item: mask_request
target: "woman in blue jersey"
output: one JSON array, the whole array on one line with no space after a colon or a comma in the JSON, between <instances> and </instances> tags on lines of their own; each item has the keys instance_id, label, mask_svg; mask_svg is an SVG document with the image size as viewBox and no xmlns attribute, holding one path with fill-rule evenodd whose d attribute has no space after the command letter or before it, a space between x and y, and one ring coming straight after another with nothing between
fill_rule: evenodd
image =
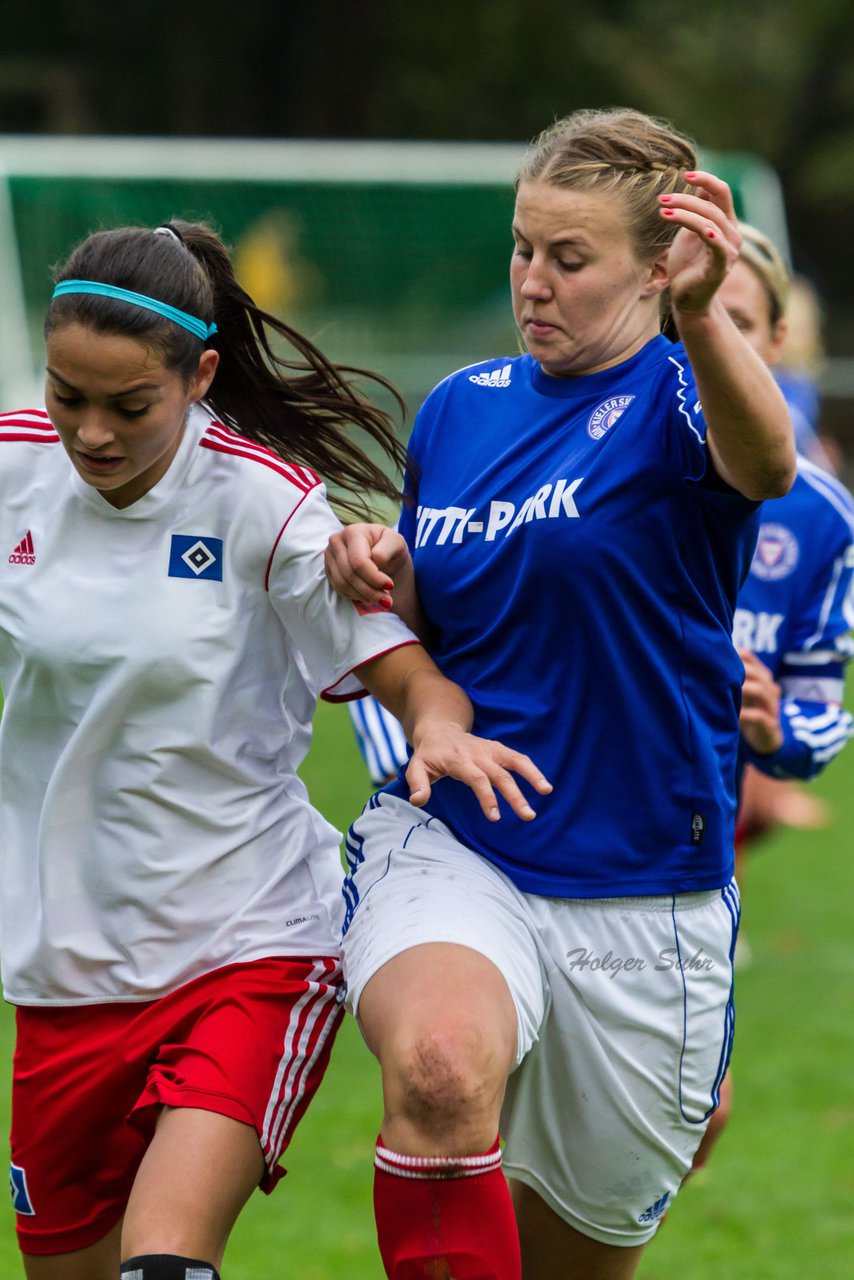
<instances>
[{"instance_id":1,"label":"woman in blue jersey","mask_svg":"<svg viewBox=\"0 0 854 1280\"><path fill-rule=\"evenodd\" d=\"M797 782L817 776L852 736L852 718L842 705L844 670L852 652L849 633L854 616L850 594L854 556L851 550L854 508L849 491L814 458L808 441L799 441L797 419L802 409L788 399L787 383L783 382L798 444L798 476L788 495L763 506L757 549L737 605L733 637L747 668L741 721L745 770L741 779L737 839L752 840L779 822L810 827L827 821L824 808L807 796ZM732 319L775 373L787 339L789 272L778 249L762 231L742 223L740 256L719 294Z\"/></svg>"},{"instance_id":2,"label":"woman in blue jersey","mask_svg":"<svg viewBox=\"0 0 854 1280\"><path fill-rule=\"evenodd\" d=\"M778 824L813 827L827 821L823 809L801 788L801 782L817 776L840 752L854 733L854 720L843 704L845 672L852 655L851 627L854 623L854 501L843 485L799 449L796 481L786 495L763 504L757 546L735 610L733 638L746 667L741 718L741 753L736 834L736 869L741 879L744 855L751 842ZM786 337L789 272L777 247L761 230L742 223L740 256L718 292L731 318L763 360L773 368L780 358ZM732 1093L730 1072L721 1085L721 1100L694 1158L694 1169L703 1166L728 1120Z\"/></svg>"},{"instance_id":3,"label":"woman in blue jersey","mask_svg":"<svg viewBox=\"0 0 854 1280\"><path fill-rule=\"evenodd\" d=\"M731 963L739 907L732 866L735 768L742 666L730 639L736 597L754 547L759 500L785 493L794 477L793 432L773 377L715 297L738 254L740 239L728 186L696 166L694 146L667 124L630 110L576 113L550 127L531 147L518 174L510 272L514 315L527 352L462 370L439 384L420 411L410 443L417 483L397 531L358 525L331 539L326 571L343 594L398 610L421 633L438 662L472 697L478 731L530 751L556 786L524 831L485 821L454 782L440 783L419 812L396 783L373 798L350 832L345 968L349 999L383 1071L385 1111L376 1157L375 1204L381 1253L389 1276L519 1277L628 1278L688 1169L718 1096L732 1038ZM681 341L674 345L660 334L665 296ZM518 1228L501 1170L500 1128Z\"/></svg>"},{"instance_id":4,"label":"woman in blue jersey","mask_svg":"<svg viewBox=\"0 0 854 1280\"><path fill-rule=\"evenodd\" d=\"M404 720L417 746L408 774L417 804L446 769L472 783L491 814L497 788L523 817L534 816L507 768L549 790L528 760L470 735L471 703L438 670L400 619L353 605L332 592L323 574L323 549L337 527L316 465L358 509L368 488L394 494L392 482L347 437L357 424L394 460L399 453L392 421L363 397L350 375L287 325L260 311L239 285L222 241L205 226L180 222L156 229L122 228L88 237L61 270L46 319L46 406L0 416L0 678L6 696L0 738L2 861L0 912L4 997L16 1007L10 1186L27 1277L40 1280L214 1280L234 1221L255 1186L270 1192L283 1173L279 1160L322 1077L341 1017L339 836L312 807L297 772L307 750L317 691L333 700L372 691Z\"/></svg>"}]
</instances>

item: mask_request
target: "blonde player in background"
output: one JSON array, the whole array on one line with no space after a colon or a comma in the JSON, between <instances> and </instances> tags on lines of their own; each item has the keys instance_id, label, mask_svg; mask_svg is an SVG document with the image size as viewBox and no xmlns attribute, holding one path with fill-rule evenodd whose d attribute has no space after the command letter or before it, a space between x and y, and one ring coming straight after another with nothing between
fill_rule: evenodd
<instances>
[{"instance_id":1,"label":"blonde player in background","mask_svg":"<svg viewBox=\"0 0 854 1280\"><path fill-rule=\"evenodd\" d=\"M802 782L818 775L841 751L854 733L854 720L843 704L845 672L853 651L850 631L854 624L854 499L837 479L799 452L797 479L787 495L762 503L757 546L735 610L733 638L745 664L741 729L739 805L736 832L736 875L743 889L746 856L751 843L781 824L812 828L827 820L826 810L803 789ZM773 368L785 344L789 273L778 248L760 229L740 223L742 240L738 259L717 294L732 319L759 356ZM694 1168L702 1167L729 1119L733 1082L728 1072L721 1089L721 1101L695 1157Z\"/></svg>"}]
</instances>

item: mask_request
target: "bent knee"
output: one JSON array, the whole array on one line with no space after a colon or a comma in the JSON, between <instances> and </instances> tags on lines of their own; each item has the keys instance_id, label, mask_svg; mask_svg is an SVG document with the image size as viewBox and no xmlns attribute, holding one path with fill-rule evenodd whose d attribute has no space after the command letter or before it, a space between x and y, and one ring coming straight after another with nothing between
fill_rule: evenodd
<instances>
[{"instance_id":1,"label":"bent knee","mask_svg":"<svg viewBox=\"0 0 854 1280\"><path fill-rule=\"evenodd\" d=\"M463 1116L469 1121L475 1116L497 1113L512 1063L506 1053L501 1053L482 1031L476 1028L447 1025L422 1031L410 1040L393 1046L382 1061L387 1103L413 1121L431 1128L455 1123Z\"/></svg>"}]
</instances>

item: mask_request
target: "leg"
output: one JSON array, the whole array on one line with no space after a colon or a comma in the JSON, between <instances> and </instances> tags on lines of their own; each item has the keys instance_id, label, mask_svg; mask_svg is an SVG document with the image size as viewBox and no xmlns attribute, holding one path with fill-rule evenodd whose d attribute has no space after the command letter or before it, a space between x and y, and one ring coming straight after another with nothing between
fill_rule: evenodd
<instances>
[{"instance_id":1,"label":"leg","mask_svg":"<svg viewBox=\"0 0 854 1280\"><path fill-rule=\"evenodd\" d=\"M257 1134L252 1127L216 1113L190 1108L165 1108L159 1119L155 1134L134 1182L121 1236L121 1259L143 1255L172 1254L206 1261L219 1268L230 1232L242 1207L264 1174L264 1163Z\"/></svg>"},{"instance_id":2,"label":"leg","mask_svg":"<svg viewBox=\"0 0 854 1280\"><path fill-rule=\"evenodd\" d=\"M525 1280L628 1280L690 1166L722 1074L731 1034L731 962L737 906L729 886L725 892L611 902L537 902L543 938L555 963L550 975L552 1001L538 1041L509 1081L502 1118L505 1172L513 1185Z\"/></svg>"},{"instance_id":3,"label":"leg","mask_svg":"<svg viewBox=\"0 0 854 1280\"><path fill-rule=\"evenodd\" d=\"M176 1260L187 1259L218 1269L234 1222L255 1186L271 1190L281 1173L277 1162L322 1077L341 1014L337 998L338 968L335 958L271 958L212 972L163 1000L163 1015L148 1031L147 1042L160 1046L131 1118L151 1138L130 1191L122 1235L122 1260L158 1258L165 1261L127 1268L162 1277L185 1274Z\"/></svg>"},{"instance_id":4,"label":"leg","mask_svg":"<svg viewBox=\"0 0 854 1280\"><path fill-rule=\"evenodd\" d=\"M116 1280L119 1267L121 1224L118 1224L106 1237L93 1246L65 1254L39 1256L25 1253L22 1259L27 1280Z\"/></svg>"},{"instance_id":5,"label":"leg","mask_svg":"<svg viewBox=\"0 0 854 1280\"><path fill-rule=\"evenodd\" d=\"M378 1147L374 1199L380 1250L387 1274L397 1280L519 1280L518 1244L507 1186L502 1174L496 1137L501 1100L516 1051L517 1019L508 987L497 968L481 954L452 944L424 944L397 955L368 982L359 1005L366 1038L382 1065L385 1101L383 1129Z\"/></svg>"},{"instance_id":6,"label":"leg","mask_svg":"<svg viewBox=\"0 0 854 1280\"><path fill-rule=\"evenodd\" d=\"M378 1240L387 1276L399 1280L520 1280L518 1235L497 1141L498 1117L509 1071L537 1036L545 1008L544 981L536 939L522 898L492 866L459 844L448 830L405 802L383 796L355 823L347 840L352 870L346 886L350 921L344 942L344 966L350 1000L369 1046L381 1062L384 1088L384 1127L378 1144L374 1190Z\"/></svg>"},{"instance_id":7,"label":"leg","mask_svg":"<svg viewBox=\"0 0 854 1280\"><path fill-rule=\"evenodd\" d=\"M713 1148L727 1126L729 1121L732 1104L732 1082L730 1069L721 1083L719 1106L712 1115L702 1140L694 1156L691 1172L695 1172L704 1167L708 1161Z\"/></svg>"},{"instance_id":8,"label":"leg","mask_svg":"<svg viewBox=\"0 0 854 1280\"><path fill-rule=\"evenodd\" d=\"M510 991L500 971L480 953L452 944L429 944L407 949L383 966L367 985L359 1003L359 1018L368 1045L381 1063L384 1089L383 1140L396 1151L417 1156L450 1156L486 1150L494 1140L506 1081L515 1059L517 1040L517 1019Z\"/></svg>"},{"instance_id":9,"label":"leg","mask_svg":"<svg viewBox=\"0 0 854 1280\"><path fill-rule=\"evenodd\" d=\"M17 1038L13 1073L10 1189L17 1214L16 1226L25 1274L32 1280L117 1280L121 1220L138 1164L144 1152L144 1140L124 1122L138 1094L141 1078L126 1068L123 1052L132 1022L140 1014L137 1006L106 1006L17 1008Z\"/></svg>"},{"instance_id":10,"label":"leg","mask_svg":"<svg viewBox=\"0 0 854 1280\"><path fill-rule=\"evenodd\" d=\"M601 1243L581 1234L555 1214L540 1196L525 1184L511 1179L511 1193L519 1231L524 1280L630 1280L635 1274L644 1246L620 1247Z\"/></svg>"}]
</instances>

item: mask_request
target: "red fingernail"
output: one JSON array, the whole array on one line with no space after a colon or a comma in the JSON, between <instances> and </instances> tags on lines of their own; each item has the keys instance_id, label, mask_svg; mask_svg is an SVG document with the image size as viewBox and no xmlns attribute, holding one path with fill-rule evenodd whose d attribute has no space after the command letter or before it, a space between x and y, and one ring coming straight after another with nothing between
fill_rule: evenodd
<instances>
[{"instance_id":1,"label":"red fingernail","mask_svg":"<svg viewBox=\"0 0 854 1280\"><path fill-rule=\"evenodd\" d=\"M664 216L674 216L675 211L673 209L669 209L665 208L662 212Z\"/></svg>"},{"instance_id":2,"label":"red fingernail","mask_svg":"<svg viewBox=\"0 0 854 1280\"><path fill-rule=\"evenodd\" d=\"M715 234L714 230L709 229L707 233L709 238L711 239L715 239Z\"/></svg>"},{"instance_id":3,"label":"red fingernail","mask_svg":"<svg viewBox=\"0 0 854 1280\"><path fill-rule=\"evenodd\" d=\"M666 203L671 201L672 196L668 194L658 196L661 203Z\"/></svg>"}]
</instances>

